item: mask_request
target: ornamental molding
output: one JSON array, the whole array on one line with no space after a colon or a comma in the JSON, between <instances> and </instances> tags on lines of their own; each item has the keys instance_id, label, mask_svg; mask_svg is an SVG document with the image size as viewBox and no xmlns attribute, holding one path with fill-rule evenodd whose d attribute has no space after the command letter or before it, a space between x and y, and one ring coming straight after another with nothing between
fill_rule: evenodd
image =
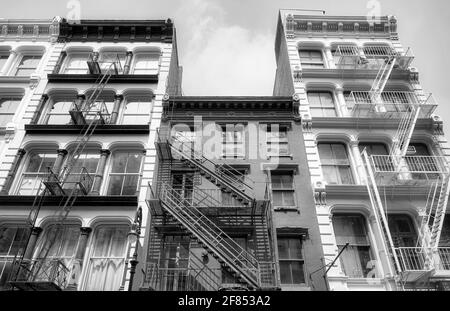
<instances>
[{"instance_id":1,"label":"ornamental molding","mask_svg":"<svg viewBox=\"0 0 450 311\"><path fill-rule=\"evenodd\" d=\"M55 26L54 21L48 20L0 20L0 41L4 41L8 40L13 41L52 41L52 35L58 37L59 33L59 26Z\"/></svg>"},{"instance_id":2,"label":"ornamental molding","mask_svg":"<svg viewBox=\"0 0 450 311\"><path fill-rule=\"evenodd\" d=\"M342 37L352 37L383 38L393 40L398 40L397 24L397 20L395 16L382 16L378 18L378 22L369 19L365 16L353 16L349 17L320 15L296 15L294 10L285 14L284 21L286 38L291 39L297 37Z\"/></svg>"}]
</instances>

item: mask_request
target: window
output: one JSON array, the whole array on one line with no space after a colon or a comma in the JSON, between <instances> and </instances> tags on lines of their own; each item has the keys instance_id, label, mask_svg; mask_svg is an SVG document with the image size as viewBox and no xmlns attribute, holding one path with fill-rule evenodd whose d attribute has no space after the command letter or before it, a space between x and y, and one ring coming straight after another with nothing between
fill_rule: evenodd
<instances>
[{"instance_id":1,"label":"window","mask_svg":"<svg viewBox=\"0 0 450 311\"><path fill-rule=\"evenodd\" d=\"M415 231L413 223L410 217L406 215L388 215L388 222L389 228L393 241L395 247L415 247L417 240L417 235Z\"/></svg>"},{"instance_id":2,"label":"window","mask_svg":"<svg viewBox=\"0 0 450 311\"><path fill-rule=\"evenodd\" d=\"M228 124L222 127L222 147L223 157L230 158L245 157L245 143L244 145L245 137L244 125L234 124Z\"/></svg>"},{"instance_id":3,"label":"window","mask_svg":"<svg viewBox=\"0 0 450 311\"><path fill-rule=\"evenodd\" d=\"M389 156L387 145L380 143L359 143L359 149L361 153L366 150L369 157L374 155L373 162L376 168L380 171L393 171L395 166L391 163L391 159L385 156Z\"/></svg>"},{"instance_id":4,"label":"window","mask_svg":"<svg viewBox=\"0 0 450 311\"><path fill-rule=\"evenodd\" d=\"M138 54L140 55L136 55L136 59L134 67L134 74L138 75L149 74L158 74L159 68L159 55L155 54Z\"/></svg>"},{"instance_id":5,"label":"window","mask_svg":"<svg viewBox=\"0 0 450 311\"><path fill-rule=\"evenodd\" d=\"M7 61L9 57L9 55L5 53L0 52L0 72L1 72Z\"/></svg>"},{"instance_id":6,"label":"window","mask_svg":"<svg viewBox=\"0 0 450 311\"><path fill-rule=\"evenodd\" d=\"M138 101L132 100L134 101L128 101L125 106L122 119L122 124L137 125L144 125L149 123L151 111L152 103L151 101Z\"/></svg>"},{"instance_id":7,"label":"window","mask_svg":"<svg viewBox=\"0 0 450 311\"><path fill-rule=\"evenodd\" d=\"M299 50L299 53L302 67L305 68L325 68L322 52L321 50Z\"/></svg>"},{"instance_id":8,"label":"window","mask_svg":"<svg viewBox=\"0 0 450 311\"><path fill-rule=\"evenodd\" d=\"M47 113L45 122L46 124L59 125L71 124L71 117L69 112L73 104L73 100L67 99L53 99L49 101L51 106Z\"/></svg>"},{"instance_id":9,"label":"window","mask_svg":"<svg viewBox=\"0 0 450 311\"><path fill-rule=\"evenodd\" d=\"M328 92L308 92L307 94L312 116L315 117L335 117L337 116L334 102L332 93Z\"/></svg>"},{"instance_id":10,"label":"window","mask_svg":"<svg viewBox=\"0 0 450 311\"><path fill-rule=\"evenodd\" d=\"M29 229L27 228L15 226L1 226L0 229L0 290L6 286L12 267L12 262L19 251L20 250L24 251L25 246L26 248L27 239L29 235Z\"/></svg>"},{"instance_id":11,"label":"window","mask_svg":"<svg viewBox=\"0 0 450 311\"><path fill-rule=\"evenodd\" d=\"M112 168L109 177L108 195L134 195L136 194L138 182L140 177L143 155L135 152L117 152L113 154L113 158L111 166Z\"/></svg>"},{"instance_id":12,"label":"window","mask_svg":"<svg viewBox=\"0 0 450 311\"><path fill-rule=\"evenodd\" d=\"M61 261L67 269L71 270L72 264L72 260L76 252L80 234L80 225L66 225L62 226L56 225L52 225L47 227L38 243L34 257L37 261L41 263L40 267L41 267L39 274L35 276L37 281L41 278L46 279L52 272L53 267L52 262L57 259Z\"/></svg>"},{"instance_id":13,"label":"window","mask_svg":"<svg viewBox=\"0 0 450 311\"><path fill-rule=\"evenodd\" d=\"M289 155L288 133L288 129L286 126L282 126L271 124L273 125L268 125L267 130L266 136L267 150L267 156L272 156L276 157L279 156L285 156Z\"/></svg>"},{"instance_id":14,"label":"window","mask_svg":"<svg viewBox=\"0 0 450 311\"><path fill-rule=\"evenodd\" d=\"M346 145L338 143L319 143L318 147L321 164L325 180L329 184L353 184L354 182L349 160L346 148Z\"/></svg>"},{"instance_id":15,"label":"window","mask_svg":"<svg viewBox=\"0 0 450 311\"><path fill-rule=\"evenodd\" d=\"M48 172L48 168L52 168L56 160L57 155L56 151L50 152L46 152L31 152L28 159L28 163L26 163L24 172L22 174L18 192L18 195L32 195L37 194L40 184L41 180L47 177Z\"/></svg>"},{"instance_id":16,"label":"window","mask_svg":"<svg viewBox=\"0 0 450 311\"><path fill-rule=\"evenodd\" d=\"M94 291L115 291L119 290L124 272L127 243L127 234L130 229L128 226L123 226L117 225L115 226L103 226L96 229L93 240L93 245L91 253L89 257L89 263L85 286L85 290Z\"/></svg>"},{"instance_id":17,"label":"window","mask_svg":"<svg viewBox=\"0 0 450 311\"><path fill-rule=\"evenodd\" d=\"M102 72L106 72L110 67L111 66L115 66L111 64L114 63L119 74L123 72L123 68L125 64L126 57L126 53L109 52L105 52L100 54L99 61L100 67L102 71ZM111 67L112 70L115 67Z\"/></svg>"},{"instance_id":18,"label":"window","mask_svg":"<svg viewBox=\"0 0 450 311\"><path fill-rule=\"evenodd\" d=\"M271 181L273 198L273 203L275 207L296 207L295 195L295 191L293 179L293 173L291 172L290 174L284 173L285 174L272 173L271 177Z\"/></svg>"},{"instance_id":19,"label":"window","mask_svg":"<svg viewBox=\"0 0 450 311\"><path fill-rule=\"evenodd\" d=\"M444 222L439 243L439 247L443 247L450 248L450 214L446 214L448 215L445 215ZM450 258L447 259L448 264L450 264ZM448 255L449 257L450 255L450 254Z\"/></svg>"},{"instance_id":20,"label":"window","mask_svg":"<svg viewBox=\"0 0 450 311\"><path fill-rule=\"evenodd\" d=\"M19 98L0 98L0 127L4 127L10 122L11 122L14 116L15 112L21 101L21 99Z\"/></svg>"},{"instance_id":21,"label":"window","mask_svg":"<svg viewBox=\"0 0 450 311\"><path fill-rule=\"evenodd\" d=\"M86 177L83 181L83 186L88 188L86 190L88 193L92 187L94 177L96 173L100 155L99 151L89 151L89 152L82 154L77 160L73 166L70 176L67 177L66 181L63 186L64 189L72 189L75 183L80 182L82 177ZM89 176L85 176L87 172Z\"/></svg>"},{"instance_id":22,"label":"window","mask_svg":"<svg viewBox=\"0 0 450 311\"><path fill-rule=\"evenodd\" d=\"M374 259L372 255L370 242L367 231L365 218L361 215L345 215L335 214L332 219L337 245L340 252L346 244L349 243L349 245L341 255L340 259L343 271L348 277L355 278L367 278L376 277L376 268Z\"/></svg>"},{"instance_id":23,"label":"window","mask_svg":"<svg viewBox=\"0 0 450 311\"><path fill-rule=\"evenodd\" d=\"M66 65L64 69L64 74L87 74L89 73L89 69L88 64L87 62L89 58L89 54L85 53L83 54L73 54L69 55Z\"/></svg>"},{"instance_id":24,"label":"window","mask_svg":"<svg viewBox=\"0 0 450 311\"><path fill-rule=\"evenodd\" d=\"M43 56L37 55L23 55L17 67L15 74L15 76L29 76L35 72L37 68L42 57Z\"/></svg>"},{"instance_id":25,"label":"window","mask_svg":"<svg viewBox=\"0 0 450 311\"><path fill-rule=\"evenodd\" d=\"M303 265L304 267L304 262L302 252L302 242L300 238L290 238L278 237L278 249L280 272L281 284L289 285L298 284L305 284L305 279Z\"/></svg>"}]
</instances>

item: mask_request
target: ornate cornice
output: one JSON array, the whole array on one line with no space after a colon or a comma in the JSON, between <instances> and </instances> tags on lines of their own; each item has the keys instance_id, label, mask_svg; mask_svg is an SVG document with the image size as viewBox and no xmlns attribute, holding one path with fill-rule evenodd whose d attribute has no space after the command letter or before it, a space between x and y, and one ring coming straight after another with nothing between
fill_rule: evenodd
<instances>
[{"instance_id":1,"label":"ornate cornice","mask_svg":"<svg viewBox=\"0 0 450 311\"><path fill-rule=\"evenodd\" d=\"M171 43L174 36L174 27L172 22L169 18L167 21L161 20L82 20L78 23L70 23L63 19L60 25L60 34L57 41L64 42L74 41L89 42L163 42Z\"/></svg>"},{"instance_id":2,"label":"ornate cornice","mask_svg":"<svg viewBox=\"0 0 450 311\"><path fill-rule=\"evenodd\" d=\"M292 10L280 10L280 17L285 29L286 38L305 37L353 37L351 38L359 37L376 38L394 40L398 40L397 25L397 21L395 17L391 16L380 16L375 20L371 20L364 16L340 16L318 15L301 15L300 11Z\"/></svg>"},{"instance_id":3,"label":"ornate cornice","mask_svg":"<svg viewBox=\"0 0 450 311\"><path fill-rule=\"evenodd\" d=\"M52 41L52 37L59 31L59 23L57 22L55 26L54 20L26 20L7 19L3 20L0 20L0 41L4 41L8 40L13 41Z\"/></svg>"}]
</instances>

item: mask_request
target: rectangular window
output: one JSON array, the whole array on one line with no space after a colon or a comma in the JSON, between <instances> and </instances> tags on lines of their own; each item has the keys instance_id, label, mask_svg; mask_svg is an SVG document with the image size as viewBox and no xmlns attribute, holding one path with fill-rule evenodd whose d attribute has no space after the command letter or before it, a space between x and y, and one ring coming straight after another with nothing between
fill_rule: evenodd
<instances>
[{"instance_id":1,"label":"rectangular window","mask_svg":"<svg viewBox=\"0 0 450 311\"><path fill-rule=\"evenodd\" d=\"M26 55L21 58L16 70L15 76L29 76L35 72L37 68L42 57L43 56L37 55Z\"/></svg>"},{"instance_id":2,"label":"rectangular window","mask_svg":"<svg viewBox=\"0 0 450 311\"><path fill-rule=\"evenodd\" d=\"M346 145L338 143L319 143L318 147L321 164L325 180L329 184L353 184L354 182L346 147Z\"/></svg>"},{"instance_id":3,"label":"rectangular window","mask_svg":"<svg viewBox=\"0 0 450 311\"><path fill-rule=\"evenodd\" d=\"M137 190L137 186L140 178L143 155L138 153L130 152L118 152L114 153L111 167L112 167L109 177L108 195L135 195Z\"/></svg>"},{"instance_id":4,"label":"rectangular window","mask_svg":"<svg viewBox=\"0 0 450 311\"><path fill-rule=\"evenodd\" d=\"M328 92L308 92L307 94L312 116L315 117L335 117L337 116L334 102L332 93Z\"/></svg>"},{"instance_id":5,"label":"rectangular window","mask_svg":"<svg viewBox=\"0 0 450 311\"><path fill-rule=\"evenodd\" d=\"M144 125L149 123L152 105L152 101L134 101L134 100L126 103L124 110L121 124L126 125L124 124L131 125Z\"/></svg>"},{"instance_id":6,"label":"rectangular window","mask_svg":"<svg viewBox=\"0 0 450 311\"><path fill-rule=\"evenodd\" d=\"M444 220L443 228L442 229L441 236L439 242L439 247L450 248L450 214L446 214ZM447 254L447 256L449 256L447 259L447 263L450 265L450 250Z\"/></svg>"},{"instance_id":7,"label":"rectangular window","mask_svg":"<svg viewBox=\"0 0 450 311\"><path fill-rule=\"evenodd\" d=\"M151 74L158 74L159 68L159 56L155 54L142 54L136 56L136 61L134 67L134 74L138 75Z\"/></svg>"},{"instance_id":8,"label":"rectangular window","mask_svg":"<svg viewBox=\"0 0 450 311\"><path fill-rule=\"evenodd\" d=\"M293 179L293 172L290 173L272 173L271 177L271 181L273 198L273 203L275 207L296 207L295 195L295 191Z\"/></svg>"},{"instance_id":9,"label":"rectangular window","mask_svg":"<svg viewBox=\"0 0 450 311\"><path fill-rule=\"evenodd\" d=\"M56 152L31 152L27 162L26 167L21 177L20 185L19 186L18 195L32 195L37 194L41 180L48 177L48 168L52 168L56 160L57 155Z\"/></svg>"},{"instance_id":10,"label":"rectangular window","mask_svg":"<svg viewBox=\"0 0 450 311\"><path fill-rule=\"evenodd\" d=\"M125 263L127 244L127 234L131 229L127 226L115 225L117 226L104 226L97 228L94 234L93 242L89 259L89 263L85 286L85 290L92 291L118 291L120 287L125 267Z\"/></svg>"},{"instance_id":11,"label":"rectangular window","mask_svg":"<svg viewBox=\"0 0 450 311\"><path fill-rule=\"evenodd\" d=\"M304 265L304 261L302 253L302 242L300 238L292 238L278 237L278 252L279 258L280 272L281 284L289 285L300 284L305 284Z\"/></svg>"},{"instance_id":12,"label":"rectangular window","mask_svg":"<svg viewBox=\"0 0 450 311\"><path fill-rule=\"evenodd\" d=\"M87 74L89 73L89 69L88 64L89 54L85 53L86 54L71 54L68 59L66 65L64 69L64 74Z\"/></svg>"},{"instance_id":13,"label":"rectangular window","mask_svg":"<svg viewBox=\"0 0 450 311\"><path fill-rule=\"evenodd\" d=\"M266 136L267 148L267 155L276 157L279 156L289 156L288 132L288 128L286 126L272 125L268 125L267 130Z\"/></svg>"},{"instance_id":14,"label":"rectangular window","mask_svg":"<svg viewBox=\"0 0 450 311\"><path fill-rule=\"evenodd\" d=\"M333 226L337 244L339 251L341 251L346 244L349 243L349 245L341 255L340 259L343 271L348 277L355 278L367 278L376 277L374 268L376 268L371 252L371 247L365 223L365 218L360 215L333 215Z\"/></svg>"},{"instance_id":15,"label":"rectangular window","mask_svg":"<svg viewBox=\"0 0 450 311\"><path fill-rule=\"evenodd\" d=\"M106 53L101 53L99 59L100 69L101 67L102 72L106 72L109 68L111 73L115 73L116 69L118 74L124 73L123 72L123 68L125 64L126 57L125 53L104 52Z\"/></svg>"},{"instance_id":16,"label":"rectangular window","mask_svg":"<svg viewBox=\"0 0 450 311\"><path fill-rule=\"evenodd\" d=\"M10 122L11 122L18 107L22 99L18 98L0 98L0 127L4 127Z\"/></svg>"},{"instance_id":17,"label":"rectangular window","mask_svg":"<svg viewBox=\"0 0 450 311\"><path fill-rule=\"evenodd\" d=\"M299 53L302 67L305 68L325 68L322 52L321 50L299 50Z\"/></svg>"},{"instance_id":18,"label":"rectangular window","mask_svg":"<svg viewBox=\"0 0 450 311\"><path fill-rule=\"evenodd\" d=\"M12 268L12 263L19 250L23 250L26 246L27 240L29 233L29 229L21 227L13 226L1 226L0 229L0 291L7 286L7 282Z\"/></svg>"},{"instance_id":19,"label":"rectangular window","mask_svg":"<svg viewBox=\"0 0 450 311\"><path fill-rule=\"evenodd\" d=\"M233 124L228 124L222 127L222 150L224 158L232 158L245 157L245 130L243 125Z\"/></svg>"}]
</instances>

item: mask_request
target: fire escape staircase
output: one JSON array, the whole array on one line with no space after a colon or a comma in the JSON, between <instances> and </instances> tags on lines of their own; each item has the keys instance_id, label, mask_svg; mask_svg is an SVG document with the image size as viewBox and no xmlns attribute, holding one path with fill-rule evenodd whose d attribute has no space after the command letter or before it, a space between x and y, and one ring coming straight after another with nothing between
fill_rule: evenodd
<instances>
[{"instance_id":1,"label":"fire escape staircase","mask_svg":"<svg viewBox=\"0 0 450 311\"><path fill-rule=\"evenodd\" d=\"M79 195L87 195L91 189L93 181L85 167L81 168L81 172L73 176L72 171L99 124L106 122L108 114L103 102L98 103L98 99L115 70L117 75L116 63L111 63L104 72L99 71L92 93L82 106L73 105L70 114L74 124L83 125L82 131L76 140L76 148L69 154L66 166L57 174L48 169L48 175L41 182L29 213L27 222L30 228L34 227L39 213L47 196L63 196L56 212L56 218L57 228L62 228L63 224ZM31 234L31 229L26 246L17 253L13 262L13 268L8 281L13 289L26 290L62 290L67 286L69 271L60 260L51 260L47 259L48 254L58 235L45 242L38 255L39 260L30 260L24 258L26 248L30 240ZM93 108L100 108L93 112ZM86 118L90 114L94 117Z\"/></svg>"}]
</instances>

